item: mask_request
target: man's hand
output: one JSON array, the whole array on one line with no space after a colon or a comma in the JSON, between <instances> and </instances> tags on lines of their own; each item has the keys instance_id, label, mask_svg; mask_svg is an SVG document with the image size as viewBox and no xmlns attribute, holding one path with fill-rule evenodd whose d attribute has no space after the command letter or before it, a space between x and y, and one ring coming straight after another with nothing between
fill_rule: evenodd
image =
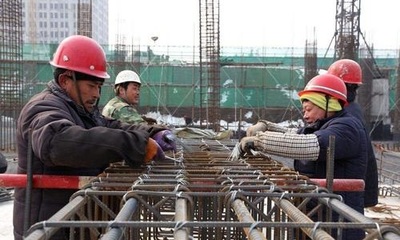
<instances>
[{"instance_id":1,"label":"man's hand","mask_svg":"<svg viewBox=\"0 0 400 240\"><path fill-rule=\"evenodd\" d=\"M153 160L163 160L165 159L165 155L164 152L156 141L150 138L148 139L148 143L146 147L145 163L147 164L151 162Z\"/></svg>"},{"instance_id":2,"label":"man's hand","mask_svg":"<svg viewBox=\"0 0 400 240\"><path fill-rule=\"evenodd\" d=\"M169 151L171 150L175 152L176 150L176 136L169 130L162 130L153 135L152 137L158 144L162 149L164 151Z\"/></svg>"}]
</instances>

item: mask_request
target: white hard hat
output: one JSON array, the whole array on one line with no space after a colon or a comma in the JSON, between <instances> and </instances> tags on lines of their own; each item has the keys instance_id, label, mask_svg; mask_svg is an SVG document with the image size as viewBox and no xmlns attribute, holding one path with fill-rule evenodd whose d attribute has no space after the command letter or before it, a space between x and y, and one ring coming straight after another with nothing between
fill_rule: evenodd
<instances>
[{"instance_id":1,"label":"white hard hat","mask_svg":"<svg viewBox=\"0 0 400 240\"><path fill-rule=\"evenodd\" d=\"M116 85L126 82L135 82L139 84L141 84L141 82L140 78L137 73L133 72L135 71L128 70L124 70L120 72L119 72L117 76L116 75L115 84Z\"/></svg>"}]
</instances>

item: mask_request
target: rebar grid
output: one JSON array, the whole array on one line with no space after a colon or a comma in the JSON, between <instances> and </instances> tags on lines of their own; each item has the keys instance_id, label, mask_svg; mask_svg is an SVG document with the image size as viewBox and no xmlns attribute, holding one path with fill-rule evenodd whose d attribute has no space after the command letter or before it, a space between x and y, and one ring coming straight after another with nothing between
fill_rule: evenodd
<instances>
[{"instance_id":1,"label":"rebar grid","mask_svg":"<svg viewBox=\"0 0 400 240\"><path fill-rule=\"evenodd\" d=\"M267 157L248 157L234 162L230 156L235 143L231 141L199 140L181 140L182 149L177 156L169 156L176 161L157 162L139 169L132 169L122 163L113 164L100 176L96 178L82 190L76 192L71 198L71 202L50 219L32 226L26 239L44 239L52 234L59 228L69 228L71 239L220 239L303 239L307 236L313 239L332 239L331 232L337 231L339 237L342 230L348 228L363 228L368 234L366 238L374 236L384 236L388 239L397 239L400 235L397 228L379 224L365 217L341 202L341 196L330 193L324 188L319 187L312 180L296 172L277 161ZM332 211L340 215L340 222L327 222ZM317 204L313 210L306 207L309 201L315 201Z\"/></svg>"}]
</instances>

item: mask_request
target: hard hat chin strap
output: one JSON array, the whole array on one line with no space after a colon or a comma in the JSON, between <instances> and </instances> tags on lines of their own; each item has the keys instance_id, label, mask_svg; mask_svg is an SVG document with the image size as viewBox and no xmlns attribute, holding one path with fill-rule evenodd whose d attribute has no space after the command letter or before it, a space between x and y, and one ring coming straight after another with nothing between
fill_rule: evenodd
<instances>
[{"instance_id":1,"label":"hard hat chin strap","mask_svg":"<svg viewBox=\"0 0 400 240\"><path fill-rule=\"evenodd\" d=\"M330 97L329 95L325 95L326 104L325 107L325 118L329 117L328 116L329 103Z\"/></svg>"},{"instance_id":2,"label":"hard hat chin strap","mask_svg":"<svg viewBox=\"0 0 400 240\"><path fill-rule=\"evenodd\" d=\"M81 94L80 87L79 89L77 81L75 71L71 71L72 73L72 77L75 87L78 97L79 101L78 105L79 105L86 111Z\"/></svg>"}]
</instances>

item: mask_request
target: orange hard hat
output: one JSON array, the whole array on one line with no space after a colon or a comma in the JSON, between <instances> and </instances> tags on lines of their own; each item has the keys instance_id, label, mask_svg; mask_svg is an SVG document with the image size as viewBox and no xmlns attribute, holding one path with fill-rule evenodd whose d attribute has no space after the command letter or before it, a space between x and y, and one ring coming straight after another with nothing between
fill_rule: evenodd
<instances>
[{"instance_id":1,"label":"orange hard hat","mask_svg":"<svg viewBox=\"0 0 400 240\"><path fill-rule=\"evenodd\" d=\"M317 75L308 82L304 89L297 94L301 97L304 93L314 92L323 93L328 95L337 99L344 104L347 103L347 90L345 85L343 81L338 77L334 75L326 73L326 74Z\"/></svg>"},{"instance_id":2,"label":"orange hard hat","mask_svg":"<svg viewBox=\"0 0 400 240\"><path fill-rule=\"evenodd\" d=\"M362 72L361 68L359 64L353 60L349 59L342 59L336 61L329 67L328 72L329 73L334 75L338 77L344 81L345 83L354 84L358 84L358 85L362 84Z\"/></svg>"},{"instance_id":3,"label":"orange hard hat","mask_svg":"<svg viewBox=\"0 0 400 240\"><path fill-rule=\"evenodd\" d=\"M79 35L75 35L66 38L60 43L55 53L53 59L50 63L53 66L57 68L61 68L86 74L92 76L100 78L108 78L110 77L106 71L106 60L105 53L101 46L97 42L91 38L85 36Z\"/></svg>"}]
</instances>

